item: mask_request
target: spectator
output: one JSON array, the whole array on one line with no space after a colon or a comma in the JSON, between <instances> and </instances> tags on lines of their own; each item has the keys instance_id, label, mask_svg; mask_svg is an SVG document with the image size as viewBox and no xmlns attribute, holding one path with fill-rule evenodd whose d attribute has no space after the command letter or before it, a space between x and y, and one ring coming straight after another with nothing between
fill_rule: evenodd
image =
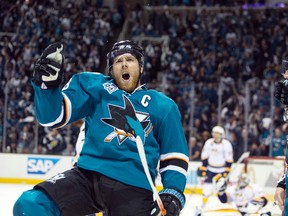
<instances>
[{"instance_id":1,"label":"spectator","mask_svg":"<svg viewBox=\"0 0 288 216\"><path fill-rule=\"evenodd\" d=\"M44 138L43 140L43 144L47 150L47 153L52 154L62 154L62 151L66 148L66 144L62 136L57 129L53 128Z\"/></svg>"},{"instance_id":2,"label":"spectator","mask_svg":"<svg viewBox=\"0 0 288 216\"><path fill-rule=\"evenodd\" d=\"M46 154L47 153L47 149L41 144L38 144L37 147L34 148L33 151L34 154Z\"/></svg>"},{"instance_id":3,"label":"spectator","mask_svg":"<svg viewBox=\"0 0 288 216\"><path fill-rule=\"evenodd\" d=\"M284 152L286 145L286 136L282 130L281 127L276 127L272 136L271 142L272 152L272 157L282 156L285 155Z\"/></svg>"},{"instance_id":4,"label":"spectator","mask_svg":"<svg viewBox=\"0 0 288 216\"><path fill-rule=\"evenodd\" d=\"M17 150L17 143L15 142L11 142L10 145L9 144L6 148L6 151L4 152L11 153L18 153Z\"/></svg>"},{"instance_id":5,"label":"spectator","mask_svg":"<svg viewBox=\"0 0 288 216\"><path fill-rule=\"evenodd\" d=\"M33 135L29 130L29 125L27 124L26 126L25 124L19 134L18 147L18 152L23 153L28 153L32 152L33 146L31 145L35 144L33 142Z\"/></svg>"},{"instance_id":6,"label":"spectator","mask_svg":"<svg viewBox=\"0 0 288 216\"><path fill-rule=\"evenodd\" d=\"M200 158L201 154L201 148L198 143L196 138L192 136L191 138L190 136L189 142L189 146L190 154L189 154L191 162L192 161L196 161L202 159Z\"/></svg>"},{"instance_id":7,"label":"spectator","mask_svg":"<svg viewBox=\"0 0 288 216\"><path fill-rule=\"evenodd\" d=\"M250 149L249 147L250 156L259 156L263 155L262 150L263 149L262 145L260 146L259 142L255 142L257 141L253 142L249 145Z\"/></svg>"}]
</instances>

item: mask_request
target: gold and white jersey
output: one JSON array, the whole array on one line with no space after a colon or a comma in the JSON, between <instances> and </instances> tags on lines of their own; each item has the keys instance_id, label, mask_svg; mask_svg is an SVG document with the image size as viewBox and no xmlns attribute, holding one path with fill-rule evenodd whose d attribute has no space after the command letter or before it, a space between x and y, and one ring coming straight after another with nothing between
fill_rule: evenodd
<instances>
[{"instance_id":1,"label":"gold and white jersey","mask_svg":"<svg viewBox=\"0 0 288 216\"><path fill-rule=\"evenodd\" d=\"M226 163L226 162L231 163L233 163L233 150L232 145L230 141L226 139L222 139L221 143L216 143L214 139L215 138L209 138L205 143L203 149L201 153L201 159L202 161L208 159L208 163L207 170L209 170L212 172L217 173L221 173L225 171Z\"/></svg>"}]
</instances>

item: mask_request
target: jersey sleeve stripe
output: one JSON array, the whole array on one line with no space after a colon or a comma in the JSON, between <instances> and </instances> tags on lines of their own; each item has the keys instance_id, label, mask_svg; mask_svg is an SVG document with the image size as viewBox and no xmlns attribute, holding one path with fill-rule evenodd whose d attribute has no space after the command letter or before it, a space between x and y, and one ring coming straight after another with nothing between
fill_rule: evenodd
<instances>
[{"instance_id":1,"label":"jersey sleeve stripe","mask_svg":"<svg viewBox=\"0 0 288 216\"><path fill-rule=\"evenodd\" d=\"M187 178L188 174L187 175L187 170L184 169L178 166L170 165L168 166L167 166L164 168L160 168L159 171L160 174L164 172L169 170L172 171L176 171L182 174Z\"/></svg>"},{"instance_id":2,"label":"jersey sleeve stripe","mask_svg":"<svg viewBox=\"0 0 288 216\"><path fill-rule=\"evenodd\" d=\"M163 154L160 155L160 161L161 161L172 159L176 159L174 158L185 161L187 164L189 161L189 157L186 155L182 153L174 152L171 153Z\"/></svg>"},{"instance_id":3,"label":"jersey sleeve stripe","mask_svg":"<svg viewBox=\"0 0 288 216\"><path fill-rule=\"evenodd\" d=\"M68 122L71 117L71 103L68 97L63 93L62 92L63 96L63 103L62 108L64 111L64 112L63 116L62 121L57 124L56 124L52 127L56 128L59 128L65 126Z\"/></svg>"},{"instance_id":4,"label":"jersey sleeve stripe","mask_svg":"<svg viewBox=\"0 0 288 216\"><path fill-rule=\"evenodd\" d=\"M64 113L63 109L63 105L61 111L61 112L57 119L55 121L47 123L44 124L40 122L40 126L41 125L45 127L50 127L55 126L53 125L60 123L63 118Z\"/></svg>"},{"instance_id":5,"label":"jersey sleeve stripe","mask_svg":"<svg viewBox=\"0 0 288 216\"><path fill-rule=\"evenodd\" d=\"M60 115L58 117L55 121L43 124L44 123L40 123L42 126L47 127L51 127L58 128L63 126L67 124L67 123L71 117L71 103L67 96L64 93L63 96L63 102Z\"/></svg>"},{"instance_id":6,"label":"jersey sleeve stripe","mask_svg":"<svg viewBox=\"0 0 288 216\"><path fill-rule=\"evenodd\" d=\"M180 159L178 159L172 158L172 159L161 161L160 162L160 169L170 166L170 165L179 167L185 170L189 169L188 168L188 164L187 162Z\"/></svg>"}]
</instances>

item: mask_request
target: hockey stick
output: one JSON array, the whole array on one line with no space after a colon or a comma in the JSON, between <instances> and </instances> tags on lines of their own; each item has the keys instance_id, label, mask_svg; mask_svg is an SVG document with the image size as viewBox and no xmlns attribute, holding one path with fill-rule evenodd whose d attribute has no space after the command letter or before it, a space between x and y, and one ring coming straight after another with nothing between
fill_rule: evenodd
<instances>
[{"instance_id":1,"label":"hockey stick","mask_svg":"<svg viewBox=\"0 0 288 216\"><path fill-rule=\"evenodd\" d=\"M136 143L137 147L141 162L145 172L147 178L151 188L152 188L153 193L155 197L160 210L162 215L166 216L166 209L165 209L161 199L158 193L156 188L153 183L149 170L148 165L146 158L146 156L143 143L140 137L138 135L136 138Z\"/></svg>"},{"instance_id":2,"label":"hockey stick","mask_svg":"<svg viewBox=\"0 0 288 216\"><path fill-rule=\"evenodd\" d=\"M231 173L235 171L239 164L243 161L248 157L249 157L250 153L251 152L244 152L239 158L231 170L227 175L225 178L226 181L228 181L231 174Z\"/></svg>"}]
</instances>

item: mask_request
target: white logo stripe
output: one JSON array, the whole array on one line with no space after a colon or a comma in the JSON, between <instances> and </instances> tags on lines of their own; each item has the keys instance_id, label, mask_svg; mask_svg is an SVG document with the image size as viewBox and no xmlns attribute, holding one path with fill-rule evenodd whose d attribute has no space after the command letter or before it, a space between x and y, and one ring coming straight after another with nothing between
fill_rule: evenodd
<instances>
[{"instance_id":1,"label":"white logo stripe","mask_svg":"<svg viewBox=\"0 0 288 216\"><path fill-rule=\"evenodd\" d=\"M63 118L64 115L63 106L62 104L61 112L57 119L54 121L47 123L43 124L45 123L41 123L39 124L45 127L50 127L61 122Z\"/></svg>"}]
</instances>

